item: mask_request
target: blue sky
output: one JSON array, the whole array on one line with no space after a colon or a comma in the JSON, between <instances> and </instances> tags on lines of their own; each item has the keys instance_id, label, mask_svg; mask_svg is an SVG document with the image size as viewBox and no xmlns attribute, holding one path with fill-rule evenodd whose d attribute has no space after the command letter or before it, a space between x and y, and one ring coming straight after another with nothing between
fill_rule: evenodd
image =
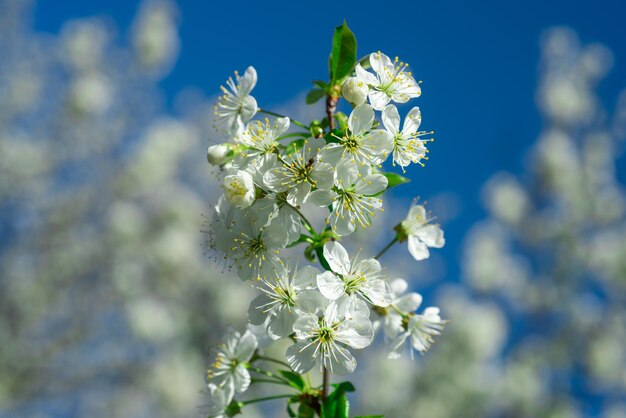
<instances>
[{"instance_id":1,"label":"blue sky","mask_svg":"<svg viewBox=\"0 0 626 418\"><path fill-rule=\"evenodd\" d=\"M521 171L525 152L542 127L534 102L540 36L544 29L556 25L567 25L576 30L584 42L601 42L613 51L615 58L613 70L600 87L606 104L612 107L621 88L626 87L626 26L623 21L626 11L625 2L602 0L591 2L559 0L554 1L410 2L387 3L370 1L330 2L214 2L185 0L178 2L181 16L181 55L171 75L161 83L169 102L185 87L194 86L210 96L218 93L218 86L236 69L243 70L249 65L255 66L260 77L254 96L266 107L285 102L309 89L311 80L324 78L333 28L345 18L357 37L359 56L379 50L410 63L416 78L423 80L423 96L417 100L424 117L423 128L436 130L436 137L426 169L414 169L409 172L414 181L399 192L408 196L420 195L427 198L441 192L453 192L459 196L462 207L461 215L446 227L448 246L443 250L449 265L457 265L462 239L469 226L484 215L480 206L480 187L495 171L506 170L516 173ZM37 2L34 24L38 30L56 32L66 19L96 15L110 15L125 37L139 3L120 0L88 2L82 0L46 1ZM453 277L459 271L453 266L448 273Z\"/></svg>"}]
</instances>

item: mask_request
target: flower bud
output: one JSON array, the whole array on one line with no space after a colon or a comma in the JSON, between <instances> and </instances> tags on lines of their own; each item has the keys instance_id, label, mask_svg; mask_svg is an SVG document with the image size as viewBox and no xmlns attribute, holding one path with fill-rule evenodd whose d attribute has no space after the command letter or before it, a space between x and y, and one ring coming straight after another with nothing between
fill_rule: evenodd
<instances>
[{"instance_id":1,"label":"flower bud","mask_svg":"<svg viewBox=\"0 0 626 418\"><path fill-rule=\"evenodd\" d=\"M365 103L369 89L367 85L355 77L350 77L343 83L342 88L342 93L345 99L349 101L352 105L359 105Z\"/></svg>"},{"instance_id":2,"label":"flower bud","mask_svg":"<svg viewBox=\"0 0 626 418\"><path fill-rule=\"evenodd\" d=\"M210 164L215 165L222 165L228 160L229 154L232 148L229 144L226 143L222 144L213 145L208 147L207 155L207 159Z\"/></svg>"},{"instance_id":3,"label":"flower bud","mask_svg":"<svg viewBox=\"0 0 626 418\"><path fill-rule=\"evenodd\" d=\"M253 179L251 175L244 171L239 171L235 174L226 176L223 181L224 195L227 201L234 206L243 209L251 206L255 200L255 189Z\"/></svg>"}]
</instances>

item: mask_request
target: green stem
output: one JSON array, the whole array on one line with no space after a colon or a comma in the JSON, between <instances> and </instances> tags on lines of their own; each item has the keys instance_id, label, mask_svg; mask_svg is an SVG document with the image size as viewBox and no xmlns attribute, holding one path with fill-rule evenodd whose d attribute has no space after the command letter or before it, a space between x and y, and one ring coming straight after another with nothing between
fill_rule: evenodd
<instances>
[{"instance_id":1,"label":"green stem","mask_svg":"<svg viewBox=\"0 0 626 418\"><path fill-rule=\"evenodd\" d=\"M293 132L295 133L291 133L283 135L277 138L277 140L285 139L293 137L302 137L307 138L311 136L312 135L308 132Z\"/></svg>"},{"instance_id":2,"label":"green stem","mask_svg":"<svg viewBox=\"0 0 626 418\"><path fill-rule=\"evenodd\" d=\"M398 240L397 236L389 243L373 258L378 259L383 255L383 254L397 242L398 242Z\"/></svg>"},{"instance_id":3,"label":"green stem","mask_svg":"<svg viewBox=\"0 0 626 418\"><path fill-rule=\"evenodd\" d=\"M280 360L264 356L256 356L255 358L256 360L260 360L272 362L279 364L288 368L290 368L290 365L287 363Z\"/></svg>"},{"instance_id":4,"label":"green stem","mask_svg":"<svg viewBox=\"0 0 626 418\"><path fill-rule=\"evenodd\" d=\"M294 396L295 395L289 394L286 394L282 395L277 395L260 398L250 400L241 402L242 405L246 405L259 402L276 399L286 398L290 398Z\"/></svg>"},{"instance_id":5,"label":"green stem","mask_svg":"<svg viewBox=\"0 0 626 418\"><path fill-rule=\"evenodd\" d=\"M253 383L269 383L287 386L289 386L289 385L281 381L274 380L268 379L256 378L252 378L251 381Z\"/></svg>"},{"instance_id":6,"label":"green stem","mask_svg":"<svg viewBox=\"0 0 626 418\"><path fill-rule=\"evenodd\" d=\"M259 113L263 113L269 115L277 117L283 117L281 118L288 117L274 112L263 109L258 109ZM310 126L305 125L305 124L291 118L289 118L292 123L308 130Z\"/></svg>"},{"instance_id":7,"label":"green stem","mask_svg":"<svg viewBox=\"0 0 626 418\"><path fill-rule=\"evenodd\" d=\"M266 371L256 367L249 367L248 369L251 371L276 379L287 384L289 384L289 382L285 379L268 371Z\"/></svg>"},{"instance_id":8,"label":"green stem","mask_svg":"<svg viewBox=\"0 0 626 418\"><path fill-rule=\"evenodd\" d=\"M318 235L312 225L300 210L293 206L290 207L300 216L301 220L308 232L316 238Z\"/></svg>"}]
</instances>

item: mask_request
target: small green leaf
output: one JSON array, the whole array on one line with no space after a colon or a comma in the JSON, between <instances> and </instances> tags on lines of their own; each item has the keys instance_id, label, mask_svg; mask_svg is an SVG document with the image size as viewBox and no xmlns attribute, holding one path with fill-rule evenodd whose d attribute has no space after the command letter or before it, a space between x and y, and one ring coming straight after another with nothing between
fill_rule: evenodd
<instances>
[{"instance_id":1,"label":"small green leaf","mask_svg":"<svg viewBox=\"0 0 626 418\"><path fill-rule=\"evenodd\" d=\"M287 403L286 410L290 418L296 418L299 416L292 410L291 405L291 400Z\"/></svg>"},{"instance_id":2,"label":"small green leaf","mask_svg":"<svg viewBox=\"0 0 626 418\"><path fill-rule=\"evenodd\" d=\"M410 179L395 173L384 173L384 176L387 178L388 182L387 189L403 184L410 182Z\"/></svg>"},{"instance_id":3,"label":"small green leaf","mask_svg":"<svg viewBox=\"0 0 626 418\"><path fill-rule=\"evenodd\" d=\"M279 370L279 373L288 380L290 385L295 388L301 390L305 388L306 384L306 383L301 375L297 373L289 371Z\"/></svg>"},{"instance_id":4,"label":"small green leaf","mask_svg":"<svg viewBox=\"0 0 626 418\"><path fill-rule=\"evenodd\" d=\"M356 390L354 386L351 382L347 381L339 383L331 384L335 389L336 390L340 388L344 391L347 392L353 392Z\"/></svg>"},{"instance_id":5,"label":"small green leaf","mask_svg":"<svg viewBox=\"0 0 626 418\"><path fill-rule=\"evenodd\" d=\"M307 104L314 104L325 96L325 91L320 89L311 89L307 95L305 100Z\"/></svg>"},{"instance_id":6,"label":"small green leaf","mask_svg":"<svg viewBox=\"0 0 626 418\"><path fill-rule=\"evenodd\" d=\"M314 80L312 83L316 86L325 91L328 87L328 85L325 81L319 80Z\"/></svg>"},{"instance_id":7,"label":"small green leaf","mask_svg":"<svg viewBox=\"0 0 626 418\"><path fill-rule=\"evenodd\" d=\"M306 139L298 139L293 141L286 145L284 153L284 155L289 155L295 152L303 147L305 140Z\"/></svg>"},{"instance_id":8,"label":"small green leaf","mask_svg":"<svg viewBox=\"0 0 626 418\"><path fill-rule=\"evenodd\" d=\"M234 416L242 413L242 407L244 406L243 403L233 400L228 406L225 411L226 415L229 417L234 417Z\"/></svg>"},{"instance_id":9,"label":"small green leaf","mask_svg":"<svg viewBox=\"0 0 626 418\"><path fill-rule=\"evenodd\" d=\"M346 394L346 388L352 391L355 389L349 382L345 382L335 385L336 389L324 401L322 410L323 414L323 418L349 418L349 401Z\"/></svg>"},{"instance_id":10,"label":"small green leaf","mask_svg":"<svg viewBox=\"0 0 626 418\"><path fill-rule=\"evenodd\" d=\"M355 37L344 20L344 23L336 28L333 38L333 45L330 60L330 73L331 85L335 85L338 80L340 80L351 72L355 65L356 61L356 54L357 46Z\"/></svg>"},{"instance_id":11,"label":"small green leaf","mask_svg":"<svg viewBox=\"0 0 626 418\"><path fill-rule=\"evenodd\" d=\"M315 418L316 414L316 411L307 404L305 403L301 403L298 409L298 413L297 417L300 418Z\"/></svg>"}]
</instances>

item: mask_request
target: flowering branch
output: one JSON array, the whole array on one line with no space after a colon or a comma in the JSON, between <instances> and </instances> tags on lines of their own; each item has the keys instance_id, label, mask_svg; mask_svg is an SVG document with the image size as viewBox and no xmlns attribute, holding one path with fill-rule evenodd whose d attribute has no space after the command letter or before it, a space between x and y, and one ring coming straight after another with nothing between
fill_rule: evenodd
<instances>
[{"instance_id":1,"label":"flowering branch","mask_svg":"<svg viewBox=\"0 0 626 418\"><path fill-rule=\"evenodd\" d=\"M209 417L233 416L249 403L288 397L287 409L291 417L347 418L348 392L356 390L350 382L330 384L331 375L349 375L358 366L351 350L362 350L373 343L376 328L384 329L389 343L389 358L399 357L408 340L412 349L425 352L446 325L437 308L431 307L417 314L422 298L418 293L407 292L404 280L389 281L378 259L396 243L407 241L410 253L418 260L428 258L430 249L444 246L443 233L438 225L430 224L423 206L413 204L406 219L396 226L396 236L377 256L369 258L351 257L341 242L357 229L369 227L377 213L383 210L382 194L390 188L408 182L402 175L383 171L383 163L392 155L392 165L400 165L403 171L411 164L421 164L426 158L428 140L422 139L421 114L418 107L409 110L400 129L401 116L393 103L404 103L420 95L422 91L405 64L378 52L367 55L371 72L356 60L356 39L345 23L335 30L328 81L314 81L316 86L306 97L307 104L326 97L326 118L305 124L276 113L259 109L256 100L250 94L256 83L256 71L251 67L229 84L215 110L216 125L229 137L229 142L208 147L208 160L223 171L223 194L214 209L209 232L209 247L244 280L251 280L258 293L248 308L249 328L242 334L231 330L207 375L210 396ZM287 385L298 392L294 395L280 395L242 402L235 399L255 382ZM259 341L282 340L291 340L283 361L262 355ZM289 262L282 250L302 245L307 261L318 261L323 270L315 266ZM317 230L305 214L310 206L329 209L325 228ZM307 374L315 366L322 372L322 384L313 386ZM353 109L349 116L336 111L342 96ZM286 133L291 124L306 128L311 135ZM277 367L276 371L264 370L252 365L258 361L267 361ZM276 119L252 120L257 113L264 113ZM298 413L291 410L292 405L298 405ZM295 137L290 143L278 141ZM372 321L385 324L379 328ZM252 378L250 372L262 375Z\"/></svg>"}]
</instances>

